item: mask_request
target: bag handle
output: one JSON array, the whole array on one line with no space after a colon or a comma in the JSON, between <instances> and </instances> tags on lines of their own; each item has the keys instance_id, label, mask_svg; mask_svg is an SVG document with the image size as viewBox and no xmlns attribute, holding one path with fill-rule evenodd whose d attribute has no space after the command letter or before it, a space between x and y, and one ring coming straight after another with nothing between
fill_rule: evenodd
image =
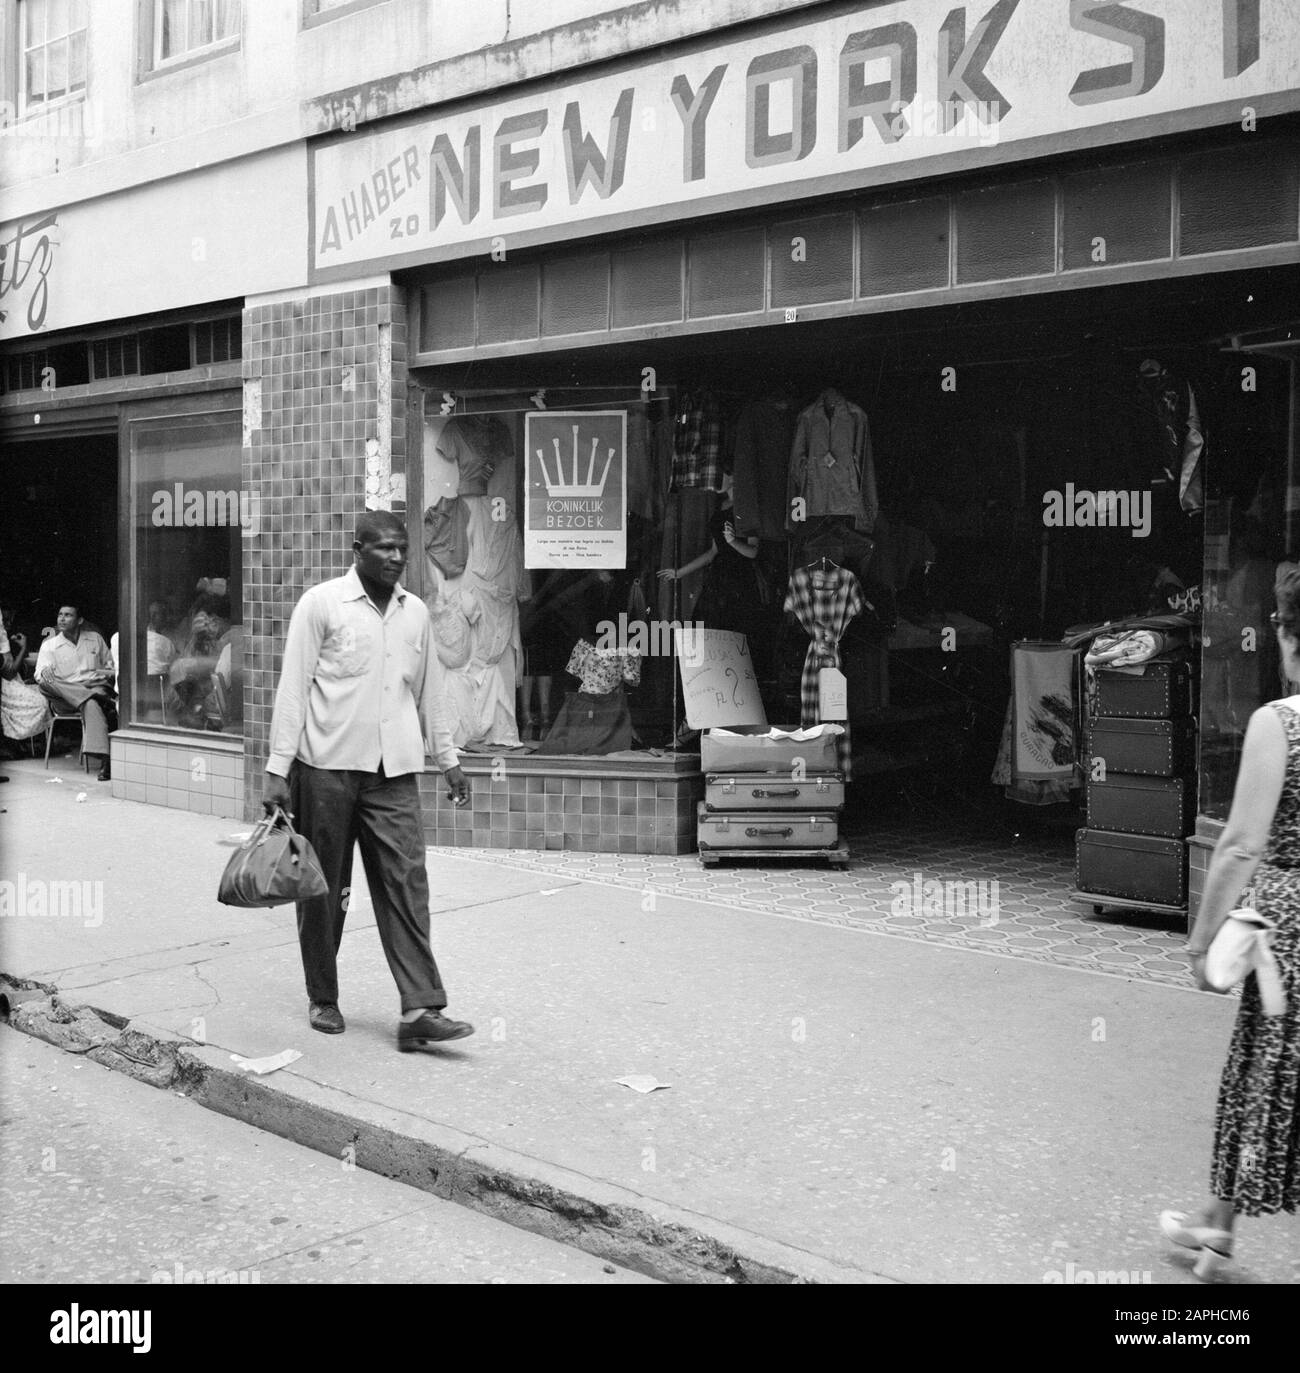
<instances>
[{"instance_id":1,"label":"bag handle","mask_svg":"<svg viewBox=\"0 0 1300 1373\"><path fill-rule=\"evenodd\" d=\"M278 804L271 814L263 816L250 835L244 846L251 849L264 843L273 831L277 828L283 827L292 834L294 832L290 817Z\"/></svg>"}]
</instances>

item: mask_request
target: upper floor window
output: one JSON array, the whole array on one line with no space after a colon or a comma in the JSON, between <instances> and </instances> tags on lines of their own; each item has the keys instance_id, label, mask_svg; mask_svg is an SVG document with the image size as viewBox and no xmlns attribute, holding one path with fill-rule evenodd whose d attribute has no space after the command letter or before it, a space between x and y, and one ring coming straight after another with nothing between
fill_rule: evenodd
<instances>
[{"instance_id":1,"label":"upper floor window","mask_svg":"<svg viewBox=\"0 0 1300 1373\"><path fill-rule=\"evenodd\" d=\"M19 7L19 38L22 54L20 85L20 113L36 113L44 105L86 90L87 0L23 0Z\"/></svg>"},{"instance_id":2,"label":"upper floor window","mask_svg":"<svg viewBox=\"0 0 1300 1373\"><path fill-rule=\"evenodd\" d=\"M153 66L157 68L187 58L207 55L207 50L232 45L238 41L240 26L240 0L152 0L153 16Z\"/></svg>"},{"instance_id":3,"label":"upper floor window","mask_svg":"<svg viewBox=\"0 0 1300 1373\"><path fill-rule=\"evenodd\" d=\"M367 8L380 3L385 3L385 0L302 0L302 22L304 27L309 27L326 22L342 14Z\"/></svg>"}]
</instances>

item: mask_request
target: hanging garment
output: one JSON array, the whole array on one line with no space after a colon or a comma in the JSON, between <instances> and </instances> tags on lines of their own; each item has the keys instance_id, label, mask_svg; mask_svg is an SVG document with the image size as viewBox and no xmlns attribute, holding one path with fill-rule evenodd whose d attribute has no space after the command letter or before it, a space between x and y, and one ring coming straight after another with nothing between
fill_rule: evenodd
<instances>
[{"instance_id":1,"label":"hanging garment","mask_svg":"<svg viewBox=\"0 0 1300 1373\"><path fill-rule=\"evenodd\" d=\"M823 668L841 668L839 642L847 626L865 608L861 587L856 575L844 568L832 567L825 571L797 568L790 579L784 609L795 616L812 640L807 650L801 680L801 723L805 728L820 722L819 672ZM846 719L839 741L840 763L846 781L851 780L852 749L849 724Z\"/></svg>"},{"instance_id":2,"label":"hanging garment","mask_svg":"<svg viewBox=\"0 0 1300 1373\"><path fill-rule=\"evenodd\" d=\"M799 532L802 521L795 519L794 499L802 497L804 520L823 515L850 515L859 531L869 534L875 525L879 505L867 414L834 390L827 390L799 415L791 450L785 512L785 528L790 532Z\"/></svg>"},{"instance_id":3,"label":"hanging garment","mask_svg":"<svg viewBox=\"0 0 1300 1373\"><path fill-rule=\"evenodd\" d=\"M462 586L449 590L445 586L426 597L437 654L444 667L454 670L464 668L470 659L473 646L473 625L480 617L481 612Z\"/></svg>"},{"instance_id":4,"label":"hanging garment","mask_svg":"<svg viewBox=\"0 0 1300 1373\"><path fill-rule=\"evenodd\" d=\"M522 541L512 508L515 474L513 457L496 437L492 441L492 462L484 464L464 447L459 449L471 491L454 498L465 514L466 562L459 577L447 577L430 555L432 593L428 599L444 673L445 700L456 747L488 744L516 748L519 744L515 715L516 683L522 654L518 602L531 596L531 586L523 567ZM505 502L506 519L495 518L498 498ZM461 444L467 429L462 425L456 443Z\"/></svg>"},{"instance_id":5,"label":"hanging garment","mask_svg":"<svg viewBox=\"0 0 1300 1373\"><path fill-rule=\"evenodd\" d=\"M469 557L469 511L463 498L485 495L494 472L512 459L513 453L509 430L496 416L465 415L451 417L444 423L436 441L436 452L447 461L455 463L458 469L457 495L443 497L424 513L425 550L431 560L447 578L459 578L465 571Z\"/></svg>"},{"instance_id":6,"label":"hanging garment","mask_svg":"<svg viewBox=\"0 0 1300 1373\"><path fill-rule=\"evenodd\" d=\"M668 488L674 432L671 416L663 405L657 405L652 414L649 406L634 406L628 411L627 430L627 503L629 512L654 525L661 519Z\"/></svg>"},{"instance_id":7,"label":"hanging garment","mask_svg":"<svg viewBox=\"0 0 1300 1373\"><path fill-rule=\"evenodd\" d=\"M1012 645L1012 697L1014 710L1011 767L1012 781L1077 781L1079 749L1076 733L1076 650L1061 644L1024 641Z\"/></svg>"},{"instance_id":8,"label":"hanging garment","mask_svg":"<svg viewBox=\"0 0 1300 1373\"><path fill-rule=\"evenodd\" d=\"M715 494L706 490L685 490L676 494L668 503L662 530L658 561L655 570L684 565L709 548L711 539L708 529L715 502ZM659 580L658 614L661 619L690 619L703 582L703 572L696 571L682 581Z\"/></svg>"},{"instance_id":9,"label":"hanging garment","mask_svg":"<svg viewBox=\"0 0 1300 1373\"><path fill-rule=\"evenodd\" d=\"M1188 514L1200 511L1204 506L1203 465L1205 436L1192 386L1155 359L1146 359L1139 370L1145 407L1156 428L1156 470L1151 484L1169 483L1176 489L1179 508Z\"/></svg>"},{"instance_id":10,"label":"hanging garment","mask_svg":"<svg viewBox=\"0 0 1300 1373\"><path fill-rule=\"evenodd\" d=\"M1022 804L1043 806L1067 802L1071 799L1071 792L1077 784L1073 777L1058 780L1013 778L1011 764L1013 740L1013 700L1009 697L1006 710L1002 736L991 779L993 785L1002 787L1006 798Z\"/></svg>"},{"instance_id":11,"label":"hanging garment","mask_svg":"<svg viewBox=\"0 0 1300 1373\"><path fill-rule=\"evenodd\" d=\"M722 489L725 472L722 415L716 399L706 391L684 397L675 428L670 492L697 487L717 491Z\"/></svg>"},{"instance_id":12,"label":"hanging garment","mask_svg":"<svg viewBox=\"0 0 1300 1373\"><path fill-rule=\"evenodd\" d=\"M442 498L424 513L425 551L432 562L449 578L457 578L463 574L468 560L468 510L458 496Z\"/></svg>"},{"instance_id":13,"label":"hanging garment","mask_svg":"<svg viewBox=\"0 0 1300 1373\"><path fill-rule=\"evenodd\" d=\"M513 456L513 447L508 428L497 416L470 415L452 415L443 425L436 442L436 451L445 459L456 464L459 470L458 495L463 496L486 495L489 480L498 466Z\"/></svg>"},{"instance_id":14,"label":"hanging garment","mask_svg":"<svg viewBox=\"0 0 1300 1373\"><path fill-rule=\"evenodd\" d=\"M747 405L737 418L733 457L734 495L737 534L775 541L786 538L787 507L785 501L796 422L793 404L764 398Z\"/></svg>"}]
</instances>

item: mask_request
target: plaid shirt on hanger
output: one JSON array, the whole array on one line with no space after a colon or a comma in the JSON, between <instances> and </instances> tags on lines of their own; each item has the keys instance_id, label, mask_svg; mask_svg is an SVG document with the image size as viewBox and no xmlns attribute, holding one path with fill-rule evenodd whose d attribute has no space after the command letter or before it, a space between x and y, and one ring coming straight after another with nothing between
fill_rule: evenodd
<instances>
[{"instance_id":1,"label":"plaid shirt on hanger","mask_svg":"<svg viewBox=\"0 0 1300 1373\"><path fill-rule=\"evenodd\" d=\"M721 491L725 472L722 415L715 398L708 392L685 395L676 419L670 491L700 488Z\"/></svg>"},{"instance_id":2,"label":"plaid shirt on hanger","mask_svg":"<svg viewBox=\"0 0 1300 1373\"><path fill-rule=\"evenodd\" d=\"M824 572L801 567L792 574L783 609L794 615L811 638L801 678L801 726L808 727L821 723L819 673L822 668L841 668L840 640L849 623L866 607L859 580L849 569L833 566ZM839 742L840 763L846 782L850 780L852 751L849 724L845 719Z\"/></svg>"}]
</instances>

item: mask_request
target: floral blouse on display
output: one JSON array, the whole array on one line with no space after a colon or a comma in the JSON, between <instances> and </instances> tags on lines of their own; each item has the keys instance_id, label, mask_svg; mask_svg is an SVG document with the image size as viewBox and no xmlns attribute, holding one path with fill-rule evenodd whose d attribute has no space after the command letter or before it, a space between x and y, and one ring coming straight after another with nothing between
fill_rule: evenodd
<instances>
[{"instance_id":1,"label":"floral blouse on display","mask_svg":"<svg viewBox=\"0 0 1300 1373\"><path fill-rule=\"evenodd\" d=\"M566 667L566 672L580 679L581 690L590 695L607 695L625 682L634 686L639 684L641 672L641 656L635 649L600 649L584 639L576 644Z\"/></svg>"}]
</instances>

